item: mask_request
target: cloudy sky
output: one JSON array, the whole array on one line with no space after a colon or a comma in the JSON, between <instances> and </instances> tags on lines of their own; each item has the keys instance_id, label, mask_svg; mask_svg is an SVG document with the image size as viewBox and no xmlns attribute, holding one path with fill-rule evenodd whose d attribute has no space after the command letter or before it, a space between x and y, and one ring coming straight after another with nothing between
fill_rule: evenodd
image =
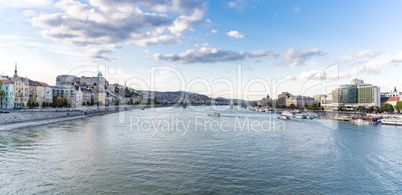
<instances>
[{"instance_id":1,"label":"cloudy sky","mask_svg":"<svg viewBox=\"0 0 402 195\"><path fill-rule=\"evenodd\" d=\"M351 79L358 78L381 87L381 91L389 91L395 86L402 90L402 82L400 75L402 68L402 25L398 22L402 15L402 2L397 0L348 1L246 0L89 0L22 0L16 1L0 0L0 70L6 75L12 76L15 62L18 63L19 75L54 84L56 75L67 74L94 76L99 69L112 82L126 83L136 88L166 91L188 90L202 93L212 96L228 96L228 91L234 91L234 98L257 99L267 94L274 96L284 90L296 94L312 95L329 92L336 84L349 83ZM245 96L244 91L251 95Z\"/></svg>"}]
</instances>

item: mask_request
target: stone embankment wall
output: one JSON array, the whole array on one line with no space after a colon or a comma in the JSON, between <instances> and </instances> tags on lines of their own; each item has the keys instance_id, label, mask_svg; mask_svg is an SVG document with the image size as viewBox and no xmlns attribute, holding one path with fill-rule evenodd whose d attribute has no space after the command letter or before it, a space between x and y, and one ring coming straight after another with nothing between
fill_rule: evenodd
<instances>
[{"instance_id":1,"label":"stone embankment wall","mask_svg":"<svg viewBox=\"0 0 402 195\"><path fill-rule=\"evenodd\" d=\"M79 111L66 111L62 112L50 111L36 112L32 111L20 112L14 112L6 114L1 112L0 117L0 125L16 123L23 122L27 122L41 120L53 119L60 118L76 116L86 116L84 115L90 116L99 114L103 114L117 112L117 110L105 110L99 111L96 110L92 111L87 111L83 112Z\"/></svg>"}]
</instances>

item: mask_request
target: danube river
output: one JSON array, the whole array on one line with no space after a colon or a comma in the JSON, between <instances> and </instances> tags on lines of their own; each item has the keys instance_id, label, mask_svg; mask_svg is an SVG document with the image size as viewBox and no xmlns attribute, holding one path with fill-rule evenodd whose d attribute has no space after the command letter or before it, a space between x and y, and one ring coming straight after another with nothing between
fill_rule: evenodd
<instances>
[{"instance_id":1,"label":"danube river","mask_svg":"<svg viewBox=\"0 0 402 195\"><path fill-rule=\"evenodd\" d=\"M0 194L129 194L261 194L274 193L288 194L292 193L337 194L365 193L380 194L402 194L402 128L386 126L359 126L322 119L294 119L287 121L279 121L276 114L255 112L243 109L221 110L221 117L208 117L204 107L182 109L178 107L138 110L104 115L6 131L0 131Z\"/></svg>"}]
</instances>

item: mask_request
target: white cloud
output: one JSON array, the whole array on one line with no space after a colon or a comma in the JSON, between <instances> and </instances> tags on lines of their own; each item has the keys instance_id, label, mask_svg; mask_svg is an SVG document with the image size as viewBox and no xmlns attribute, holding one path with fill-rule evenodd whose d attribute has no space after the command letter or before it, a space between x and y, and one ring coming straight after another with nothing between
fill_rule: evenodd
<instances>
[{"instance_id":1,"label":"white cloud","mask_svg":"<svg viewBox=\"0 0 402 195\"><path fill-rule=\"evenodd\" d=\"M231 32L227 32L226 34L231 37L233 37L238 39L242 39L246 37L247 37L247 35L243 33L241 33L237 31L229 31Z\"/></svg>"},{"instance_id":2,"label":"white cloud","mask_svg":"<svg viewBox=\"0 0 402 195\"><path fill-rule=\"evenodd\" d=\"M211 32L212 33L216 34L217 32L218 34L218 31L214 29L212 29Z\"/></svg>"},{"instance_id":3,"label":"white cloud","mask_svg":"<svg viewBox=\"0 0 402 195\"><path fill-rule=\"evenodd\" d=\"M160 0L139 0L135 1L125 0L90 0L87 4L72 0L61 0L54 6L62 11L51 13L42 13L38 16L31 19L33 26L44 29L40 32L44 38L52 39L55 41L77 46L86 47L101 46L111 48L133 43L141 46L145 46L153 44L174 44L179 42L179 39L173 36L180 36L183 31L188 30L201 22L206 11L206 4L200 0L189 1L181 0L168 1ZM179 16L175 18L165 13Z\"/></svg>"},{"instance_id":4,"label":"white cloud","mask_svg":"<svg viewBox=\"0 0 402 195\"><path fill-rule=\"evenodd\" d=\"M134 40L132 42L139 46L146 46L160 44L170 45L175 44L179 42L176 37L169 35L161 35L161 36L145 38L144 39Z\"/></svg>"},{"instance_id":5,"label":"white cloud","mask_svg":"<svg viewBox=\"0 0 402 195\"><path fill-rule=\"evenodd\" d=\"M285 79L289 81L294 80L296 80L296 77L292 76L286 76Z\"/></svg>"},{"instance_id":6,"label":"white cloud","mask_svg":"<svg viewBox=\"0 0 402 195\"><path fill-rule=\"evenodd\" d=\"M86 55L93 61L97 62L101 61L110 62L114 59L107 57L105 57L104 54L111 54L112 52L113 51L97 48L92 48L86 51Z\"/></svg>"},{"instance_id":7,"label":"white cloud","mask_svg":"<svg viewBox=\"0 0 402 195\"><path fill-rule=\"evenodd\" d=\"M51 5L53 1L51 0L0 0L0 7L4 8L8 7L13 8L20 8L37 7L42 7Z\"/></svg>"},{"instance_id":8,"label":"white cloud","mask_svg":"<svg viewBox=\"0 0 402 195\"><path fill-rule=\"evenodd\" d=\"M210 45L208 44L210 43L204 43L201 45L206 46Z\"/></svg>"},{"instance_id":9,"label":"white cloud","mask_svg":"<svg viewBox=\"0 0 402 195\"><path fill-rule=\"evenodd\" d=\"M358 53L359 58L360 57L365 58L374 58L382 54L382 52L367 50L365 50Z\"/></svg>"},{"instance_id":10,"label":"white cloud","mask_svg":"<svg viewBox=\"0 0 402 195\"><path fill-rule=\"evenodd\" d=\"M381 73L385 70L389 68L389 64L374 64L372 65L361 65L355 66L350 70L350 74L353 75L357 75L362 74L366 75L373 74L377 74Z\"/></svg>"},{"instance_id":11,"label":"white cloud","mask_svg":"<svg viewBox=\"0 0 402 195\"><path fill-rule=\"evenodd\" d=\"M252 52L241 52L243 51L237 52L229 50L203 47L197 50L191 49L177 55L173 54L162 55L158 53L154 55L154 60L159 61L177 62L182 64L205 63L229 62L238 61L243 60L247 58L262 58L260 57L274 58L278 56L275 52L263 50Z\"/></svg>"},{"instance_id":12,"label":"white cloud","mask_svg":"<svg viewBox=\"0 0 402 195\"><path fill-rule=\"evenodd\" d=\"M173 26L168 27L171 33L176 34L174 35L180 36L184 30L190 29L191 27L201 23L202 20L205 14L205 9L203 8L199 8L201 9L196 9L193 14L189 16L183 15L178 17L174 22Z\"/></svg>"},{"instance_id":13,"label":"white cloud","mask_svg":"<svg viewBox=\"0 0 402 195\"><path fill-rule=\"evenodd\" d=\"M402 63L402 52L398 52L395 58L392 59L391 63L397 64Z\"/></svg>"},{"instance_id":14,"label":"white cloud","mask_svg":"<svg viewBox=\"0 0 402 195\"><path fill-rule=\"evenodd\" d=\"M280 55L275 52L266 50L256 50L258 51L251 52L249 55L250 58L267 57L272 58L278 58L279 56Z\"/></svg>"},{"instance_id":15,"label":"white cloud","mask_svg":"<svg viewBox=\"0 0 402 195\"><path fill-rule=\"evenodd\" d=\"M293 10L297 12L300 12L300 7L295 6L294 8L293 6Z\"/></svg>"},{"instance_id":16,"label":"white cloud","mask_svg":"<svg viewBox=\"0 0 402 195\"><path fill-rule=\"evenodd\" d=\"M21 13L26 17L30 17L29 18L36 16L36 12L32 10L26 10Z\"/></svg>"},{"instance_id":17,"label":"white cloud","mask_svg":"<svg viewBox=\"0 0 402 195\"><path fill-rule=\"evenodd\" d=\"M305 49L301 50L289 49L283 52L284 59L286 60L282 63L280 64L285 65L292 67L303 65L306 60L311 57L315 55L319 55L323 53L320 50L316 49Z\"/></svg>"},{"instance_id":18,"label":"white cloud","mask_svg":"<svg viewBox=\"0 0 402 195\"><path fill-rule=\"evenodd\" d=\"M318 70L313 70L309 71L304 71L300 74L297 77L298 80L318 80L322 79L323 75L323 72Z\"/></svg>"}]
</instances>

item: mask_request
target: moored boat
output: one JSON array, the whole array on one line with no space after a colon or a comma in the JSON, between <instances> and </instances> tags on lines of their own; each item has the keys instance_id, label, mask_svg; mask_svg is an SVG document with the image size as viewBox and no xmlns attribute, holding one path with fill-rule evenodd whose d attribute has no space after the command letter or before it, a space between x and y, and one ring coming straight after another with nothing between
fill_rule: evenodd
<instances>
[{"instance_id":1,"label":"moored boat","mask_svg":"<svg viewBox=\"0 0 402 195\"><path fill-rule=\"evenodd\" d=\"M281 115L277 117L279 118L277 119L285 120L289 120L290 118L286 116L282 115Z\"/></svg>"},{"instance_id":2,"label":"moored boat","mask_svg":"<svg viewBox=\"0 0 402 195\"><path fill-rule=\"evenodd\" d=\"M220 113L215 112L213 113L208 113L208 116L216 117L220 117Z\"/></svg>"},{"instance_id":3,"label":"moored boat","mask_svg":"<svg viewBox=\"0 0 402 195\"><path fill-rule=\"evenodd\" d=\"M295 118L306 119L306 115L301 113L302 114L297 114L296 113Z\"/></svg>"},{"instance_id":4,"label":"moored boat","mask_svg":"<svg viewBox=\"0 0 402 195\"><path fill-rule=\"evenodd\" d=\"M282 112L282 115L285 116L290 117L294 117L294 113L287 111Z\"/></svg>"},{"instance_id":5,"label":"moored boat","mask_svg":"<svg viewBox=\"0 0 402 195\"><path fill-rule=\"evenodd\" d=\"M380 121L380 124L389 125L402 125L402 119L397 119L393 118L391 119L382 119L378 120Z\"/></svg>"}]
</instances>

